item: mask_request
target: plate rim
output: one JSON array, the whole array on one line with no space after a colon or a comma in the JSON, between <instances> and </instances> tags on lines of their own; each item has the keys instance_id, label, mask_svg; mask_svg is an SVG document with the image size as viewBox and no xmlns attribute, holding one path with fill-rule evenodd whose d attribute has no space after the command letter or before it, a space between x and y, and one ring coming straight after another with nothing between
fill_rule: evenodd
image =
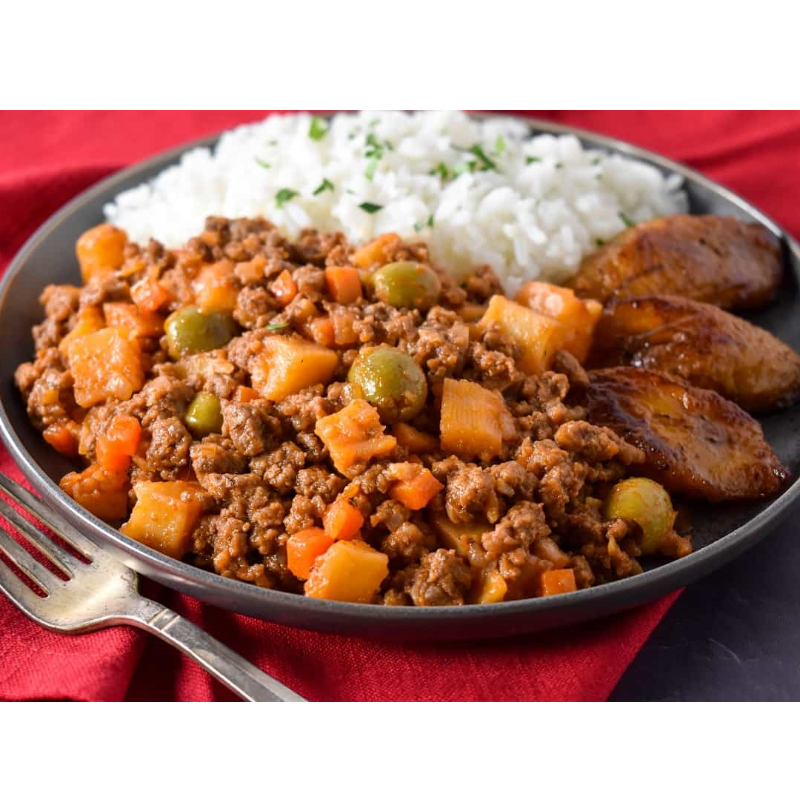
<instances>
[{"instance_id":1,"label":"plate rim","mask_svg":"<svg viewBox=\"0 0 800 800\"><path fill-rule=\"evenodd\" d=\"M278 621L283 611L295 620L285 624L304 627L297 617L306 617L310 628L320 617L368 622L411 624L463 620L504 620L533 617L541 612L568 612L575 608L594 605L598 616L605 613L604 606L631 607L654 599L686 585L733 558L766 536L800 497L800 479L748 521L687 557L657 566L641 574L563 595L507 601L497 604L436 607L390 606L345 603L306 597L233 580L165 556L125 536L120 531L92 516L59 489L23 445L12 426L0 397L0 438L23 474L48 505L65 516L65 521L102 545L110 545L117 557L125 560L120 551L133 560L147 564L149 571L134 568L152 579L195 596L193 588L233 597L240 612ZM511 113L473 112L479 118L509 117L524 122L533 134L573 135L597 147L612 150L682 176L721 196L762 223L790 250L800 264L800 245L781 225L733 190L672 159L620 139L573 126ZM159 170L177 161L189 149L214 146L226 129L165 150L112 173L78 194L39 225L14 256L0 282L0 315L11 285L21 272L29 252L76 210L144 171ZM204 596L199 599L212 605L224 605ZM251 613L253 603L268 614Z\"/></svg>"}]
</instances>

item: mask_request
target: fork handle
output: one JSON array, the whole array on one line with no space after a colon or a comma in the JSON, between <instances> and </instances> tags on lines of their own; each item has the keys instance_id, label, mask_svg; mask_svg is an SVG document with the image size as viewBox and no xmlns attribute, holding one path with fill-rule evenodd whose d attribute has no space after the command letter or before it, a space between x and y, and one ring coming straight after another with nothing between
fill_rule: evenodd
<instances>
[{"instance_id":1,"label":"fork handle","mask_svg":"<svg viewBox=\"0 0 800 800\"><path fill-rule=\"evenodd\" d=\"M135 626L150 632L172 645L192 659L226 686L245 700L255 702L305 702L305 699L259 669L235 652L177 613L154 601L143 598L141 605L126 621Z\"/></svg>"}]
</instances>

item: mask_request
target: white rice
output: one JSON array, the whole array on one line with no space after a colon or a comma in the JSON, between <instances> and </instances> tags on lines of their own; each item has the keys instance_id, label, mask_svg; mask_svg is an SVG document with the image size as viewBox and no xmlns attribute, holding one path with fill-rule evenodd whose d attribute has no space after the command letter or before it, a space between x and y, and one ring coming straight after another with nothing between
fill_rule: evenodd
<instances>
[{"instance_id":1,"label":"white rice","mask_svg":"<svg viewBox=\"0 0 800 800\"><path fill-rule=\"evenodd\" d=\"M223 135L214 151L202 148L192 150L150 182L122 193L104 209L107 218L142 244L152 237L173 248L200 232L206 215L267 217L292 237L305 227L342 231L356 244L390 231L428 242L434 261L459 276L484 263L494 268L508 293L514 293L524 281L534 279L562 282L575 273L583 257L631 223L687 210L679 175L665 177L656 168L619 155L584 149L575 136L530 135L524 123L505 118L478 120L460 112L366 112L336 115L322 138L310 137L312 119L308 114L274 115L259 123L240 127ZM361 207L365 202L381 208L370 214Z\"/></svg>"}]
</instances>

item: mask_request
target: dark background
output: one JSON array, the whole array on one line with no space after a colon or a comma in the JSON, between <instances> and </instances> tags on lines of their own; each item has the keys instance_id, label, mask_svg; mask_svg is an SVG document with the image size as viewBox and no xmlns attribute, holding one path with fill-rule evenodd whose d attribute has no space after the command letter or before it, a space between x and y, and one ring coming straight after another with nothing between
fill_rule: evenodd
<instances>
[{"instance_id":1,"label":"dark background","mask_svg":"<svg viewBox=\"0 0 800 800\"><path fill-rule=\"evenodd\" d=\"M762 542L729 565L686 589L650 637L611 695L611 701L796 701L800 698L800 552L796 540L796 524L791 517Z\"/></svg>"}]
</instances>

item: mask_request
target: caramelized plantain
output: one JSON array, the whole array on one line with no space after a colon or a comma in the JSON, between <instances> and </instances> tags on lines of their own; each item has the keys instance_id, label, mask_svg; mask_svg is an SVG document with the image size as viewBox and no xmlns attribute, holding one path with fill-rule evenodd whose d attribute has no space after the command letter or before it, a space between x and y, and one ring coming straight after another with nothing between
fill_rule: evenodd
<instances>
[{"instance_id":1,"label":"caramelized plantain","mask_svg":"<svg viewBox=\"0 0 800 800\"><path fill-rule=\"evenodd\" d=\"M659 481L668 491L713 501L758 499L774 495L790 475L764 438L760 425L745 412L715 392L696 388L663 372L629 367L617 367L589 372L590 384L584 391L583 402L591 423L608 427L645 453L645 463L632 468L632 472Z\"/></svg>"},{"instance_id":2,"label":"caramelized plantain","mask_svg":"<svg viewBox=\"0 0 800 800\"><path fill-rule=\"evenodd\" d=\"M654 295L632 299L614 299L606 307L597 328L590 362L593 367L628 365L666 372L684 379L695 386L716 391L749 411L757 413L791 405L800 397L800 355L768 332L714 306L674 296Z\"/></svg>"},{"instance_id":3,"label":"caramelized plantain","mask_svg":"<svg viewBox=\"0 0 800 800\"><path fill-rule=\"evenodd\" d=\"M569 284L580 297L596 299L604 303L612 297L631 297L652 294L674 294L728 308L755 308L765 305L773 299L783 273L778 242L765 227L728 217L673 215L636 225L584 259L578 273Z\"/></svg>"}]
</instances>

